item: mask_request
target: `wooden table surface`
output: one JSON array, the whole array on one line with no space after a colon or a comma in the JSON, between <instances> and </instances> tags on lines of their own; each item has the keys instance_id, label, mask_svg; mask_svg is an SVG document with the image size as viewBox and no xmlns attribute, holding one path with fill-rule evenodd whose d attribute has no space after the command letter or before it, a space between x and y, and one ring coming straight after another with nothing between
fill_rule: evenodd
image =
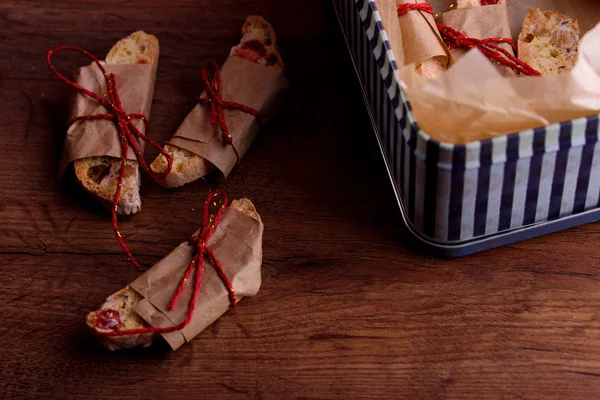
<instances>
[{"instance_id":1,"label":"wooden table surface","mask_svg":"<svg viewBox=\"0 0 600 400\"><path fill-rule=\"evenodd\" d=\"M4 0L0 5L0 171L0 399L44 398L277 399L599 398L600 394L600 224L592 224L460 259L442 259L431 256L412 239L401 219L331 4L321 0L122 1ZM152 137L164 143L195 103L200 90L199 67L211 57L221 63L238 39L244 17L254 13L264 15L275 26L294 89L282 114L262 131L250 150L223 186L230 196L252 198L265 221L263 284L258 296L245 299L186 346L173 353L163 347L110 353L102 349L85 330L84 316L107 296L139 276L116 243L108 216L70 181L59 182L56 175L66 128L66 103L72 91L52 76L44 64L45 51L57 45L77 45L103 56L116 40L142 28L160 37L161 57L152 112ZM149 267L197 229L204 190L200 182L167 192L145 175L142 188L143 211L120 222L133 253Z\"/></svg>"}]
</instances>

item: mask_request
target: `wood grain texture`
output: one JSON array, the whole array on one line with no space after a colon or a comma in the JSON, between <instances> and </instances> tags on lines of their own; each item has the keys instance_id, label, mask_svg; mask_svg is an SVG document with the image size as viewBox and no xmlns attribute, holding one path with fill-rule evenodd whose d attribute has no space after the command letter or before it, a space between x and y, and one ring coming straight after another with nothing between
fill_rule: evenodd
<instances>
[{"instance_id":1,"label":"wood grain texture","mask_svg":"<svg viewBox=\"0 0 600 400\"><path fill-rule=\"evenodd\" d=\"M316 0L171 1L11 0L0 3L0 117L2 121L0 139L0 223L3 233L0 243L0 398L237 399L294 399L597 398L600 390L600 285L599 224L592 224L457 260L432 258L404 228L330 3ZM236 311L229 312L189 344L174 353L162 348L106 353L85 331L84 314L139 274L124 257L112 233L108 216L70 181L58 182L56 173L66 126L68 89L50 75L43 62L46 49L61 44L80 45L101 56L115 40L138 28L157 34L161 42L161 58L152 113L152 138L164 142L193 106L199 90L198 69L210 57L222 62L239 36L239 28L246 14L263 14L275 25L293 86L286 108L261 134L223 187L231 196L252 198L265 222L263 285L257 297L244 299ZM122 219L121 228L132 251L149 267L196 229L206 188L200 182L169 192L145 177L142 185L143 209L139 215Z\"/></svg>"}]
</instances>

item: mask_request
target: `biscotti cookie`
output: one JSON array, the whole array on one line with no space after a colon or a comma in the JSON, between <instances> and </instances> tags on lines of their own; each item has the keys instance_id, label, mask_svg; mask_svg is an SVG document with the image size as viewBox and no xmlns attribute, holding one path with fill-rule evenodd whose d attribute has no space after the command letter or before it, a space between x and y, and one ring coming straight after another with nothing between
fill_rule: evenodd
<instances>
[{"instance_id":1,"label":"biscotti cookie","mask_svg":"<svg viewBox=\"0 0 600 400\"><path fill-rule=\"evenodd\" d=\"M577 62L579 50L579 37L580 33L578 21L566 15L552 11L543 11L534 7L527 14L523 24L522 30L518 38L518 54L519 58L537 70L543 75L566 72L572 69Z\"/></svg>"},{"instance_id":2,"label":"biscotti cookie","mask_svg":"<svg viewBox=\"0 0 600 400\"><path fill-rule=\"evenodd\" d=\"M248 16L242 28L242 37L240 43L231 49L230 55L234 55L283 73L284 66L276 45L276 37L275 32L269 23L263 18L259 16ZM187 183L192 182L212 172L216 168L209 161L187 150L168 143L163 149L172 157L173 162L172 169L168 176L164 179L159 181L162 185L169 188L182 186ZM157 173L163 173L167 168L167 158L161 154L151 163L151 169Z\"/></svg>"},{"instance_id":3,"label":"biscotti cookie","mask_svg":"<svg viewBox=\"0 0 600 400\"><path fill-rule=\"evenodd\" d=\"M144 329L150 326L135 310L144 297L134 289L135 283L132 283L107 298L99 309L88 314L86 318L87 326L102 345L109 350L138 347L148 347L161 338L160 333L152 332L134 333L123 335L106 335L115 331L132 331ZM250 200L244 198L237 200L233 200L228 208L232 209L244 215L244 218L251 217L256 223L261 224L261 219L254 205ZM237 233L251 242L245 234L253 235L258 232L241 231ZM152 280L147 275L142 277L146 285L150 285ZM255 225L244 225L249 230ZM157 265L157 269L164 268L164 266ZM228 222L231 222L233 218L229 218ZM260 270L257 274L260 278ZM175 277L176 281L181 278ZM152 272L151 268L147 273ZM163 261L169 257L168 255Z\"/></svg>"},{"instance_id":4,"label":"biscotti cookie","mask_svg":"<svg viewBox=\"0 0 600 400\"><path fill-rule=\"evenodd\" d=\"M76 179L82 187L100 201L106 208L110 209L113 203L122 159L106 156L97 156L74 160L74 168ZM128 64L150 64L157 68L159 54L159 46L157 38L142 31L138 31L116 43L109 52L105 61L107 65ZM141 180L138 162L134 160L127 160L123 183L119 200L117 213L125 215L137 213L141 208L140 188Z\"/></svg>"},{"instance_id":5,"label":"biscotti cookie","mask_svg":"<svg viewBox=\"0 0 600 400\"><path fill-rule=\"evenodd\" d=\"M260 65L266 66L279 71L283 70L284 66L280 55L276 47L276 37L275 32L272 27L263 17L254 15L246 18L245 22L242 28L243 35L239 44L231 49L230 54L252 61Z\"/></svg>"}]
</instances>

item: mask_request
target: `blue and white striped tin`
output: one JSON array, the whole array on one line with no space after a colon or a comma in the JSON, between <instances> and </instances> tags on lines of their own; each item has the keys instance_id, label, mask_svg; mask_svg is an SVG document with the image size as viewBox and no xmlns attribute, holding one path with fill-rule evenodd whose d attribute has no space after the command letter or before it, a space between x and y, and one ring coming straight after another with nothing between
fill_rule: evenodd
<instances>
[{"instance_id":1,"label":"blue and white striped tin","mask_svg":"<svg viewBox=\"0 0 600 400\"><path fill-rule=\"evenodd\" d=\"M415 235L445 255L462 255L600 219L600 173L599 116L579 119L463 145L452 145L434 140L421 130L395 75L398 66L374 0L332 0L359 78L378 139L406 224Z\"/></svg>"}]
</instances>

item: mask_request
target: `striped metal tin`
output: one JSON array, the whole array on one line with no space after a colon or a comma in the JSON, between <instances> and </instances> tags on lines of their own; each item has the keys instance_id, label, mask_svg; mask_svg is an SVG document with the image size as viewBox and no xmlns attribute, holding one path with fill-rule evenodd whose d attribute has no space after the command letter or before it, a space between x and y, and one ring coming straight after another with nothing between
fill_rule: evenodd
<instances>
[{"instance_id":1,"label":"striped metal tin","mask_svg":"<svg viewBox=\"0 0 600 400\"><path fill-rule=\"evenodd\" d=\"M461 256L600 219L600 173L599 116L579 119L463 145L454 145L434 140L421 130L396 77L397 64L374 0L332 0L363 90L363 94L404 220L410 231L440 255Z\"/></svg>"}]
</instances>

